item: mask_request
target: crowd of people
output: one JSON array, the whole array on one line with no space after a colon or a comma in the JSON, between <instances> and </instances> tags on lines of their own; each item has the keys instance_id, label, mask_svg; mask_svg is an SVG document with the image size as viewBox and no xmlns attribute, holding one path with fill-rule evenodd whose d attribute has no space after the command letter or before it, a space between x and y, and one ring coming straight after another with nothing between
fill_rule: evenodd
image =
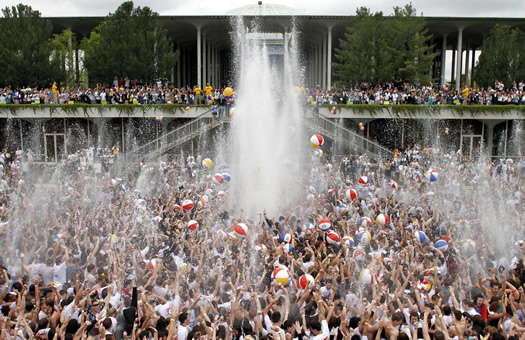
<instances>
[{"instance_id":1,"label":"crowd of people","mask_svg":"<svg viewBox=\"0 0 525 340\"><path fill-rule=\"evenodd\" d=\"M1 300L0 339L142 339L265 339L280 340L303 339L437 339L524 339L525 279L522 215L525 206L524 173L505 181L487 165L466 161L433 148L412 145L373 167L365 155L349 155L339 159L311 156L310 173L305 180L304 200L283 204L280 211L245 217L241 202L235 202L228 182L216 185L209 180L214 171L201 166L204 156L185 155L152 162L143 161L121 173L111 172L118 162L110 163L100 172L93 166L105 155L115 154L112 149L91 148L93 162L88 154L69 157L66 166L79 171L68 171L61 167L40 177L7 165L25 154L21 153L0 157L3 167L0 191ZM424 173L431 167L438 172L429 177ZM244 223L246 235L237 227Z\"/></svg>"},{"instance_id":2,"label":"crowd of people","mask_svg":"<svg viewBox=\"0 0 525 340\"><path fill-rule=\"evenodd\" d=\"M214 87L208 83L203 87L199 84L177 88L161 81L146 84L141 81L115 77L113 84L98 84L92 88L63 89L59 91L55 82L50 88L41 89L28 86L20 88L6 88L0 89L0 104L66 104L70 103L101 104L206 104L224 107L230 103L223 93L225 87ZM447 85L411 83L400 81L377 84L363 83L359 86L348 88L341 88L323 89L318 86L313 88L300 88L306 103L325 104L376 104L385 105L408 104L430 104L469 105L473 104L486 105L521 105L525 103L524 81L516 82L508 86L499 81L487 88L475 89L471 87L465 87L461 89L452 89Z\"/></svg>"}]
</instances>

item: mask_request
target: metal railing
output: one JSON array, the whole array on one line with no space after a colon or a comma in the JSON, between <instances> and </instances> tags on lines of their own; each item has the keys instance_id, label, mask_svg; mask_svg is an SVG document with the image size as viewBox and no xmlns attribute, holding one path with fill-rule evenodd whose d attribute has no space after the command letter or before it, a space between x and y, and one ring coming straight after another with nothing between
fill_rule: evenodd
<instances>
[{"instance_id":1,"label":"metal railing","mask_svg":"<svg viewBox=\"0 0 525 340\"><path fill-rule=\"evenodd\" d=\"M132 150L125 155L128 157L144 157L151 158L155 157L199 136L203 132L209 129L211 129L223 124L224 120L218 120L214 121L210 115L211 110L203 113L190 122L169 132L143 145Z\"/></svg>"},{"instance_id":2,"label":"metal railing","mask_svg":"<svg viewBox=\"0 0 525 340\"><path fill-rule=\"evenodd\" d=\"M361 154L367 154L369 158L379 161L380 159L384 159L392 157L393 153L392 151L385 147L341 126L331 120L324 117L318 114L313 114L313 121L320 133L325 135L333 140L343 144Z\"/></svg>"}]
</instances>

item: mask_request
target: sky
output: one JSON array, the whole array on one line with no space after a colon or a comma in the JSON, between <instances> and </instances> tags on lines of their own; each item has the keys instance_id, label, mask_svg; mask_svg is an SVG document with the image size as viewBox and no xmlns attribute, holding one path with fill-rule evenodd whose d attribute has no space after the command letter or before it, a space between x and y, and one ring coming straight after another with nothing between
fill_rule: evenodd
<instances>
[{"instance_id":1,"label":"sky","mask_svg":"<svg viewBox=\"0 0 525 340\"><path fill-rule=\"evenodd\" d=\"M425 16L485 17L524 17L525 9L525 1L521 0L464 0L460 1L452 0L429 1L425 0L413 0L412 5ZM59 1L53 0L0 0L0 9L20 3L30 5L33 9L38 10L46 17L69 16L105 16L116 9L124 0L63 0ZM341 0L275 0L269 1L263 0L264 3L271 3L283 5L295 8L300 15L354 15L356 8L363 6L370 8L372 12L381 11L387 15L392 13L392 6L404 6L409 0L402 1L380 0L355 1ZM154 11L162 15L221 15L233 9L250 4L257 4L257 0L202 0L198 1L134 0L135 6L148 6Z\"/></svg>"}]
</instances>

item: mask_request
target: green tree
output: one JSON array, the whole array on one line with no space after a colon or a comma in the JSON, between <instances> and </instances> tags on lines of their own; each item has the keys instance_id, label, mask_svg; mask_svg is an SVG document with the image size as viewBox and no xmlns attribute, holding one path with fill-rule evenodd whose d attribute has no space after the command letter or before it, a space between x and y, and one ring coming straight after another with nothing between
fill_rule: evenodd
<instances>
[{"instance_id":1,"label":"green tree","mask_svg":"<svg viewBox=\"0 0 525 340\"><path fill-rule=\"evenodd\" d=\"M74 33L69 30L65 30L58 34L53 35L51 42L53 49L53 57L57 59L60 65L60 78L56 80L61 82L61 87L71 88L78 83L77 74L77 67L75 57L75 53L78 44Z\"/></svg>"},{"instance_id":2,"label":"green tree","mask_svg":"<svg viewBox=\"0 0 525 340\"><path fill-rule=\"evenodd\" d=\"M115 12L107 16L103 22L82 43L85 51L84 64L88 72L90 81L99 82L110 82L115 75L119 76L139 79L150 81L168 76L175 65L177 55L174 51L172 42L168 38L165 30L161 28L158 19L158 13L154 12L148 7L140 7L134 8L133 1L123 2Z\"/></svg>"},{"instance_id":3,"label":"green tree","mask_svg":"<svg viewBox=\"0 0 525 340\"><path fill-rule=\"evenodd\" d=\"M60 77L58 60L52 57L52 47L50 43L52 28L50 21L42 18L39 11L35 11L29 6L18 4L17 6L7 7L2 10L3 16L0 20L0 75L0 86L11 86L15 87L28 85L32 87L49 87L55 79Z\"/></svg>"},{"instance_id":4,"label":"green tree","mask_svg":"<svg viewBox=\"0 0 525 340\"><path fill-rule=\"evenodd\" d=\"M424 19L416 16L416 10L409 4L402 8L395 7L393 16L384 17L382 12L378 12L372 15L369 9L362 7L356 10L355 25L346 28L345 39L340 40L340 48L336 50L336 57L338 61L335 65L335 73L340 79L338 85L354 85L364 81L374 83L378 83L400 79L412 82L426 82L431 81L430 68L437 53L431 53L432 47L428 44L431 38L425 25Z\"/></svg>"},{"instance_id":5,"label":"green tree","mask_svg":"<svg viewBox=\"0 0 525 340\"><path fill-rule=\"evenodd\" d=\"M474 79L478 85L484 87L493 86L496 80L502 81L507 87L511 85L514 80L521 80L525 79L525 56L523 48L525 44L525 34L517 28L512 28L506 25L496 25L485 39L483 43L483 48L479 58L478 64L474 67Z\"/></svg>"}]
</instances>

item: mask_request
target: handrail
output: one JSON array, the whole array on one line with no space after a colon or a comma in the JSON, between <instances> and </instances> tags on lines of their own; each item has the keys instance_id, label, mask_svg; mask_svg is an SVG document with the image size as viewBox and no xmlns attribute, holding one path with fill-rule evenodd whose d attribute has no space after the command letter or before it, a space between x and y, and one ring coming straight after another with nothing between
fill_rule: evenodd
<instances>
[{"instance_id":1,"label":"handrail","mask_svg":"<svg viewBox=\"0 0 525 340\"><path fill-rule=\"evenodd\" d=\"M171 131L170 132L134 149L127 153L128 156L135 154L145 155L163 148L164 146L172 143L176 140L181 138L192 134L198 130L204 125L209 124L213 119L207 115L213 110L209 110L204 112L196 117L192 121L185 124ZM206 124L200 124L205 120Z\"/></svg>"},{"instance_id":2,"label":"handrail","mask_svg":"<svg viewBox=\"0 0 525 340\"><path fill-rule=\"evenodd\" d=\"M370 158L375 158L376 160L389 158L393 155L392 151L385 147L341 126L326 118L318 114L313 114L314 123L318 127L323 130L324 133L335 139L339 139L343 141L359 152L369 154Z\"/></svg>"}]
</instances>

